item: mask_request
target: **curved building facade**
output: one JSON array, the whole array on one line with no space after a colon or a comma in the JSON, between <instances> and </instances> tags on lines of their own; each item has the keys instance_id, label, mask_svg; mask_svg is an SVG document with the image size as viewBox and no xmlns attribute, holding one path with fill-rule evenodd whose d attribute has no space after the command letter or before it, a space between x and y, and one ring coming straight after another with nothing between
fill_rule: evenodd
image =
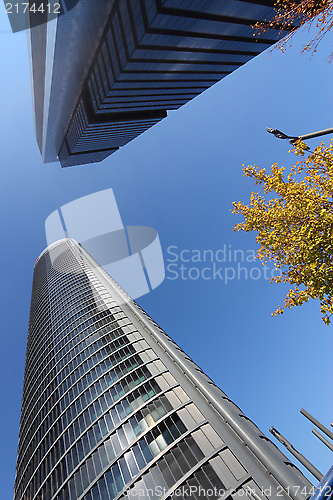
<instances>
[{"instance_id":1,"label":"curved building facade","mask_svg":"<svg viewBox=\"0 0 333 500\"><path fill-rule=\"evenodd\" d=\"M151 499L184 498L237 499L245 495L253 500L277 498L304 500L310 496L311 484L301 473L255 425L174 342L74 240L64 239L49 246L35 262L24 383L14 500L104 500L134 498Z\"/></svg>"}]
</instances>

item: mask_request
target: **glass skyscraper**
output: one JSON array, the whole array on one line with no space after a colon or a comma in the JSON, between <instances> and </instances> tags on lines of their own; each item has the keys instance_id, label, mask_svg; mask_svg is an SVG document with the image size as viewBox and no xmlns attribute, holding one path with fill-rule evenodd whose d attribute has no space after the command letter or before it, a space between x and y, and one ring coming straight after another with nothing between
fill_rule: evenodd
<instances>
[{"instance_id":1,"label":"glass skyscraper","mask_svg":"<svg viewBox=\"0 0 333 500\"><path fill-rule=\"evenodd\" d=\"M14 500L91 500L176 498L238 500L243 496L253 500L291 499L307 500L312 485L301 473L255 425L178 346L74 240L63 239L49 246L37 259L34 273L22 405Z\"/></svg>"},{"instance_id":2,"label":"glass skyscraper","mask_svg":"<svg viewBox=\"0 0 333 500\"><path fill-rule=\"evenodd\" d=\"M167 111L177 109L269 47L286 34L279 26L266 28L260 36L253 28L257 21L264 22L273 18L275 0L208 0L79 0L75 7L57 19L48 20L47 12L37 14L44 17L45 23L31 28L31 53L37 142L45 162L60 160L63 167L101 161L105 158L167 116Z\"/></svg>"}]
</instances>

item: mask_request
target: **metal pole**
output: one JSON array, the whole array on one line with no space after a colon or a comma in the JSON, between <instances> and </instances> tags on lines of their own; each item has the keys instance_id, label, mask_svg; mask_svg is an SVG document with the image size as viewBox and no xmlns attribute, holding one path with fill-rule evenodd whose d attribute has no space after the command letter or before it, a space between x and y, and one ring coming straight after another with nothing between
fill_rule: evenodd
<instances>
[{"instance_id":1,"label":"metal pole","mask_svg":"<svg viewBox=\"0 0 333 500\"><path fill-rule=\"evenodd\" d=\"M331 439L333 440L333 433L330 431L322 424L317 420L310 414L306 411L307 410L302 409L299 411L309 420L316 426L325 434Z\"/></svg>"},{"instance_id":2,"label":"metal pole","mask_svg":"<svg viewBox=\"0 0 333 500\"><path fill-rule=\"evenodd\" d=\"M303 455L298 452L290 442L273 427L271 426L270 431L275 438L288 449L288 451L307 469L319 482L324 478L323 474L310 463Z\"/></svg>"},{"instance_id":3,"label":"metal pole","mask_svg":"<svg viewBox=\"0 0 333 500\"><path fill-rule=\"evenodd\" d=\"M315 436L319 439L332 451L333 451L333 445L315 429L313 429L312 432Z\"/></svg>"},{"instance_id":4,"label":"metal pole","mask_svg":"<svg viewBox=\"0 0 333 500\"><path fill-rule=\"evenodd\" d=\"M310 500L332 500L333 478L333 467L331 467L317 487L314 493L311 497Z\"/></svg>"},{"instance_id":5,"label":"metal pole","mask_svg":"<svg viewBox=\"0 0 333 500\"><path fill-rule=\"evenodd\" d=\"M322 130L316 132L303 135L299 136L298 138L302 140L316 137L333 133L333 128L331 128Z\"/></svg>"}]
</instances>

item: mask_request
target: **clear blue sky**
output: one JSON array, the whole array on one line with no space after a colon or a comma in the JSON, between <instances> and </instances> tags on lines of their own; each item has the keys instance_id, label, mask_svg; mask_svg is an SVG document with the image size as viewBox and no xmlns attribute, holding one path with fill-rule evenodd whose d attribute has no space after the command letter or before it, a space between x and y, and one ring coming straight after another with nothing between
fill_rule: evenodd
<instances>
[{"instance_id":1,"label":"clear blue sky","mask_svg":"<svg viewBox=\"0 0 333 500\"><path fill-rule=\"evenodd\" d=\"M2 3L0 3L1 105L1 192L2 338L0 354L1 420L1 454L0 471L1 499L12 499L33 265L45 245L44 220L56 208L77 198L105 188L113 188L124 224L152 226L158 231L165 258L173 258L168 251L169 246L177 247L177 255L182 250L211 250L215 252L224 248L245 251L258 249L253 235L232 232L236 220L230 211L233 200L247 201L254 187L251 181L242 177L242 164L256 163L266 168L275 161L288 166L292 158L288 153L288 144L266 133L265 127L269 126L296 135L333 126L332 76L333 66L328 63L328 54L333 46L332 32L313 58L299 55L304 34L295 39L293 48L284 54L278 51L264 53L182 108L100 164L61 169L58 163L43 165L35 140L26 33L11 34ZM256 280L235 279L226 284L221 280L168 279L176 276L167 270L167 278L156 290L138 300L140 304L242 409L266 434L272 424L281 432L324 473L331 464L331 452L311 434L312 425L298 412L303 407L329 427L332 417L332 328L323 324L317 302L290 311L275 319L269 315L284 299L286 287L273 285L262 277ZM184 263L186 267L204 268L204 263ZM258 262L247 264L248 268L260 267ZM311 146L319 143L312 139Z\"/></svg>"}]
</instances>

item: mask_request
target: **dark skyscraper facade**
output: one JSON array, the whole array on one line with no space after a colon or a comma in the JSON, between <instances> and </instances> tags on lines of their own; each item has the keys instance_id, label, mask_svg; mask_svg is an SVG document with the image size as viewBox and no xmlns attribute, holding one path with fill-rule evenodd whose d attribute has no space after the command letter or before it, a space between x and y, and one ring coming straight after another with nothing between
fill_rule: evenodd
<instances>
[{"instance_id":1,"label":"dark skyscraper facade","mask_svg":"<svg viewBox=\"0 0 333 500\"><path fill-rule=\"evenodd\" d=\"M254 500L288 499L303 500L309 497L311 485L301 473L255 425L174 342L74 240L64 239L52 244L40 255L35 264L24 381L14 500L87 500L187 498L198 499L203 498L235 500L244 497Z\"/></svg>"},{"instance_id":2,"label":"dark skyscraper facade","mask_svg":"<svg viewBox=\"0 0 333 500\"><path fill-rule=\"evenodd\" d=\"M60 17L31 29L31 52L37 141L45 162L55 161L58 157L63 167L101 161L105 158L167 116L167 110L175 110L241 66L284 36L286 32L270 28L257 37L253 27L257 21L272 20L274 2L269 0L244 1L232 0L93 0L80 0L74 8Z\"/></svg>"}]
</instances>

